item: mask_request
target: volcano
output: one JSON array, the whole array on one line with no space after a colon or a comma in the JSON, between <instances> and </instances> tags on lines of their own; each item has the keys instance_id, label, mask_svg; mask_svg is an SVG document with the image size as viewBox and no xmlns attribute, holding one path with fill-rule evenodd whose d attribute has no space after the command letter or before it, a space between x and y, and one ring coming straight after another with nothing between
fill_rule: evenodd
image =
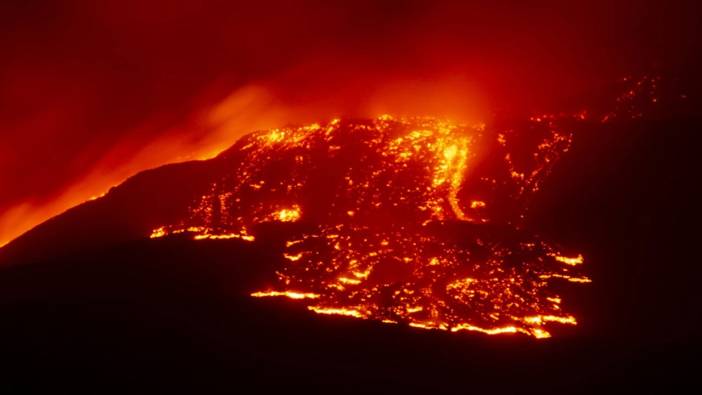
<instances>
[{"instance_id":1,"label":"volcano","mask_svg":"<svg viewBox=\"0 0 702 395\"><path fill-rule=\"evenodd\" d=\"M188 189L199 197L188 204L174 209L182 214L167 219L148 236L152 239L184 234L195 240L237 239L254 243L266 224L281 236L271 243L284 244L283 262L270 276L276 282L267 289L252 291L252 297L278 296L315 300L307 308L321 314L338 314L390 323L406 323L413 327L457 331L466 330L493 334L521 332L541 339L551 335L543 326L550 322L576 324L576 318L561 309L561 297L553 289L553 282L590 283L590 278L571 273L583 263L583 256L566 257L551 243L521 231L528 200L563 153L571 147L572 133L563 130L571 119L535 120L503 133L486 132L484 124L472 127L429 118L399 119L383 116L373 120L344 121L337 119L327 123L255 133L245 137L206 166L210 169L199 178L206 181L207 190ZM491 152L480 159L483 149Z\"/></svg>"},{"instance_id":2,"label":"volcano","mask_svg":"<svg viewBox=\"0 0 702 395\"><path fill-rule=\"evenodd\" d=\"M622 100L622 111L561 113L501 120L492 125L465 125L428 117L344 119L251 133L214 159L174 164L140 173L106 193L42 224L0 250L0 290L3 349L20 370L57 373L59 381L77 373L129 383L166 382L198 388L202 382L256 384L262 389L447 391L463 383L469 388L508 391L527 389L556 392L626 387L630 377L644 375L665 388L687 373L701 317L688 293L695 281L685 253L686 238L669 230L687 222L697 203L688 175L698 142L699 118L646 118ZM674 270L660 262L679 262Z\"/></svg>"}]
</instances>

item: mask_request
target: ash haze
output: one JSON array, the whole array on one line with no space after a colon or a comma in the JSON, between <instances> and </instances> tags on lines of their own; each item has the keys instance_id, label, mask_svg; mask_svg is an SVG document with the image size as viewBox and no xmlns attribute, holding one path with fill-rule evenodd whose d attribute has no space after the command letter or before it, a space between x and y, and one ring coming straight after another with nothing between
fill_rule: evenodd
<instances>
[{"instance_id":1,"label":"ash haze","mask_svg":"<svg viewBox=\"0 0 702 395\"><path fill-rule=\"evenodd\" d=\"M210 157L230 145L245 132L296 123L308 123L340 116L431 115L471 122L487 121L496 113L523 113L562 105L625 74L656 68L676 72L694 70L692 57L699 52L699 15L692 4L665 2L571 2L539 1L521 5L505 2L484 1L455 4L432 1L266 2L109 1L99 2L7 2L0 6L0 138L0 246L68 207L100 195L136 172L170 162Z\"/></svg>"}]
</instances>

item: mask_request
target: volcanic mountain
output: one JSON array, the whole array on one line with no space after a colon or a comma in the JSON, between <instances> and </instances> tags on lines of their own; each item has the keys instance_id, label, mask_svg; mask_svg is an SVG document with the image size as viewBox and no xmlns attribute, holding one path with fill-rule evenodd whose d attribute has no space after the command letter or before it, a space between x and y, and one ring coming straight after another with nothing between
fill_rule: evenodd
<instances>
[{"instance_id":1,"label":"volcanic mountain","mask_svg":"<svg viewBox=\"0 0 702 395\"><path fill-rule=\"evenodd\" d=\"M169 165L138 174L100 198L85 203L41 225L0 250L0 303L2 348L19 370L58 374L57 378L73 382L76 374L128 383L217 384L257 385L263 391L273 388L354 391L445 391L464 384L466 389L570 391L627 386L630 376L645 374L652 383L668 386L671 378L685 378L700 321L699 310L689 295L699 269L691 266L685 249L692 244L692 235L674 231L688 224L697 202L689 175L702 124L698 118L622 117L621 112L596 114L584 112L548 114L484 125L462 125L431 118L340 119L249 134L214 159Z\"/></svg>"}]
</instances>

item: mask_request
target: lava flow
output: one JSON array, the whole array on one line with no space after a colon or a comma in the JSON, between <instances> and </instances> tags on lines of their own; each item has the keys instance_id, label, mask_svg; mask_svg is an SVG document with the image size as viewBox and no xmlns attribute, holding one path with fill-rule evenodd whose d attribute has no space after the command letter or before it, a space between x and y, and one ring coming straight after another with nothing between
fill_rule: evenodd
<instances>
[{"instance_id":1,"label":"lava flow","mask_svg":"<svg viewBox=\"0 0 702 395\"><path fill-rule=\"evenodd\" d=\"M521 333L540 338L551 336L546 327L552 323L575 325L577 320L561 308L562 298L553 287L558 283L585 283L591 280L578 272L585 259L579 254L565 256L555 245L525 232L522 225L530 199L557 160L571 145L572 133L566 131L573 117L533 119L518 128L498 132L488 131L484 125L468 126L430 118L395 118L384 116L371 120L334 120L328 123L258 132L244 137L232 148L218 157L225 168L210 190L189 208L189 213L178 223L165 225L153 231L152 238L179 233L190 233L194 239L238 239L255 242L257 227L263 224L291 223L278 269L271 276L272 287L252 291L251 297L287 297L306 304L310 311L448 331L476 331L488 334Z\"/></svg>"}]
</instances>

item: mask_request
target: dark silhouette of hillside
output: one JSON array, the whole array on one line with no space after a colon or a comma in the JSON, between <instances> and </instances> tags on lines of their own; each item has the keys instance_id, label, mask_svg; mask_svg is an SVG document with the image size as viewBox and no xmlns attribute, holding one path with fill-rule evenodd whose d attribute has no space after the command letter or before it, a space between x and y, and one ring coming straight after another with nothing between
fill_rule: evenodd
<instances>
[{"instance_id":1,"label":"dark silhouette of hillside","mask_svg":"<svg viewBox=\"0 0 702 395\"><path fill-rule=\"evenodd\" d=\"M567 297L581 324L554 332L554 338L539 341L521 336L491 336L445 333L336 317L317 316L291 301L257 300L247 294L263 283L279 258L279 234L287 230L271 225L253 245L234 240L194 241L180 235L152 241L146 238L152 229L179 216L192 199L204 190L223 159L171 165L139 174L96 201L87 202L35 228L0 251L0 351L6 366L0 386L68 386L131 387L138 391L152 387L208 392L210 388L232 392L252 386L257 392L288 391L359 393L367 392L466 393L490 391L496 393L561 393L630 390L641 386L668 392L694 380L702 322L699 292L700 266L699 242L699 159L701 119L617 122L577 132L572 149L557 166L534 201L527 227L584 252L593 283Z\"/></svg>"}]
</instances>

